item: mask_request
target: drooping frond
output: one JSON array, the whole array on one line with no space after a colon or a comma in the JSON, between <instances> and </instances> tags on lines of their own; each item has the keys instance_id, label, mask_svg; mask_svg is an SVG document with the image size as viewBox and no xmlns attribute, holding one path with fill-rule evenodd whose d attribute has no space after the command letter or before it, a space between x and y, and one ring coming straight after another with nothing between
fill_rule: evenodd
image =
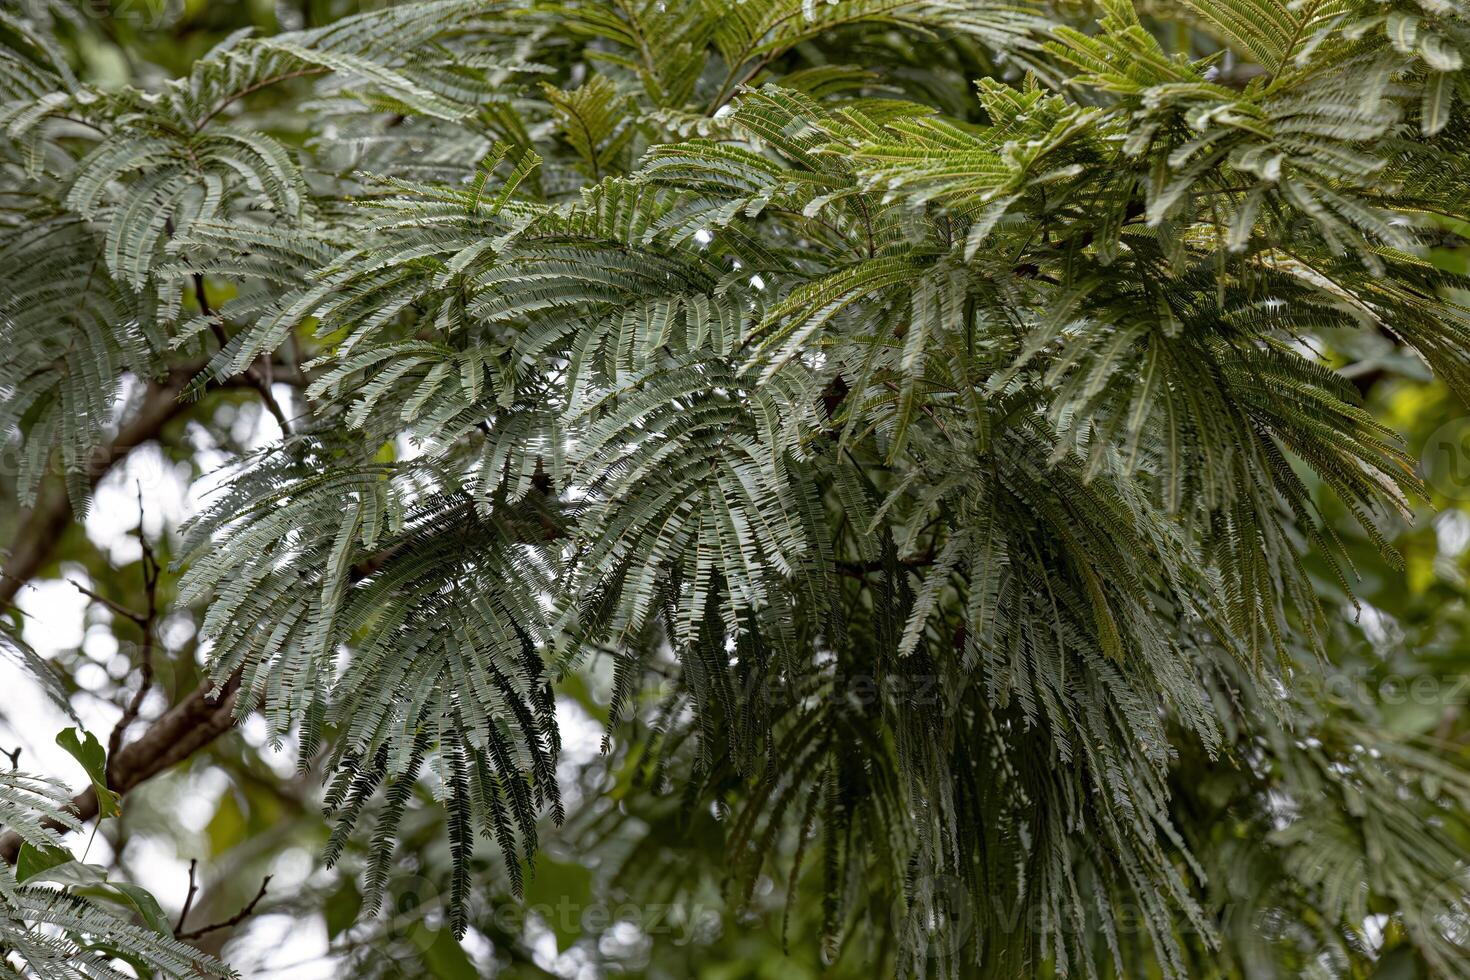
<instances>
[{"instance_id":1,"label":"drooping frond","mask_svg":"<svg viewBox=\"0 0 1470 980\"><path fill-rule=\"evenodd\" d=\"M1393 562L1387 529L1422 489L1403 447L1321 350L1333 332L1377 333L1413 352L1455 391L1470 396L1470 312L1462 278L1435 267L1433 248L1467 220L1463 12L1443 2L1197 0L1167 13L1229 51L1194 59L1125 0L1103 2L1101 20L1052 25L1032 8L897 0L577 3L413 3L274 38L234 38L155 93L87 89L30 43L7 51L5 172L25 181L25 204L6 211L0 255L22 270L0 298L0 334L19 352L0 372L0 430L24 450L23 496L58 451L83 504L86 454L129 411L125 386L187 367L196 384L269 386L277 360L302 378L290 436L240 466L185 534L183 601L202 603L215 678L240 681L240 706L326 760L334 861L368 821L367 908L382 902L398 832L421 780L443 805L452 864L449 919L462 932L476 835L495 841L516 888L544 811L560 820L554 681L604 655L614 660L614 713L637 702L645 673L669 682L629 765L688 812L728 814L729 896L748 902L763 875L819 884L827 954L838 957L882 917L904 973L1188 976L1233 932L1230 853L1180 814L1182 765L1237 769L1245 822L1281 856L1253 908L1317 918L1302 943L1331 962L1364 962L1358 934L1370 909L1397 916L1438 970L1461 969L1465 957L1411 898L1464 858L1449 831L1415 848L1390 828L1446 813L1466 793L1463 771L1379 732L1380 758L1352 754L1375 731L1365 718L1325 719L1281 691L1321 653L1326 615L1307 549L1351 592L1322 503L1334 497ZM234 119L256 91L295 85L327 132L267 135ZM937 881L953 884L990 942L936 947ZM1321 752L1276 736L1311 727ZM1394 802L1369 816L1355 791ZM1308 813L1315 793L1342 806Z\"/></svg>"}]
</instances>

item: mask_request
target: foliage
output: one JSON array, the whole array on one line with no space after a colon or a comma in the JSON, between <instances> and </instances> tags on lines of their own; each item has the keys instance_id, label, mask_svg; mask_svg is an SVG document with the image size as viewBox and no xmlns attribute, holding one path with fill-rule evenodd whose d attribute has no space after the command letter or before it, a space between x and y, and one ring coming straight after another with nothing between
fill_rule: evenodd
<instances>
[{"instance_id":1,"label":"foliage","mask_svg":"<svg viewBox=\"0 0 1470 980\"><path fill-rule=\"evenodd\" d=\"M107 882L104 870L76 861L57 833L80 826L67 808L71 792L59 782L13 769L0 771L0 829L17 832L24 842L16 868L0 861L0 958L7 974L50 980L108 980L133 976L180 977L235 977L220 962L173 937L153 896L132 884ZM141 911L146 925L137 925L116 906ZM118 969L120 960L135 973ZM91 897L83 890L88 887L97 894Z\"/></svg>"},{"instance_id":2,"label":"foliage","mask_svg":"<svg viewBox=\"0 0 1470 980\"><path fill-rule=\"evenodd\" d=\"M272 37L233 35L155 91L80 82L51 42L51 8L4 17L5 224L0 426L20 445L19 500L32 503L57 457L75 510L87 508L89 463L135 384L188 370L191 396L244 379L267 393L277 363L310 379L283 440L246 459L182 536L180 603L203 603L212 675L328 772L329 861L368 823L363 910L378 911L420 785L442 803L452 868L446 905L456 935L469 927L478 836L496 844L508 889L519 894L544 815L562 822L556 689L601 657L616 665L608 732L643 785L674 798L683 825L719 813L732 904L749 903L767 874L820 894L813 938L832 962L873 931L893 941L900 973L1258 975L1262 966L1349 976L1377 958L1363 921L1387 914L1415 961L1445 975L1468 968L1444 907L1423 902L1464 864L1470 773L1423 742L1288 691L1316 670L1332 629L1320 596L1352 587L1328 507L1341 507L1390 563L1390 532L1424 492L1405 446L1320 350L1336 333L1384 334L1423 360L1460 399L1470 393L1470 310L1463 277L1430 261L1466 219L1470 29L1460 7L1436 0L1192 3L1179 16L1210 53L1169 49L1128 0L1102 2L1097 19L1041 8L906 0L508 3L448 0L391 7ZM668 840L649 837L626 858L629 877L666 872ZM254 95L277 85L292 91L293 120L245 114ZM1229 776L1200 802L1178 776L1186 764ZM640 724L622 718L654 676L668 681ZM952 943L958 894L981 940Z\"/></svg>"}]
</instances>

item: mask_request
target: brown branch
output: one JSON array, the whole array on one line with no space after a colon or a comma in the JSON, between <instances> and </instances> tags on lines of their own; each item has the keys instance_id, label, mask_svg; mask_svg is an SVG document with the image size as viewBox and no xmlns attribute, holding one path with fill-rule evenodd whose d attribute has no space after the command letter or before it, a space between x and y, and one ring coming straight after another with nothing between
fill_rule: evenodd
<instances>
[{"instance_id":1,"label":"brown branch","mask_svg":"<svg viewBox=\"0 0 1470 980\"><path fill-rule=\"evenodd\" d=\"M157 588L161 570L144 530L145 516L141 483L138 488L139 523L137 532L142 551L141 557L143 580L147 604L145 613L134 618L143 636L138 659L139 687L125 707L109 738L108 754L110 770L112 760L116 758L127 730L137 718L143 702L152 686L153 676L153 653L155 642L155 626L158 613Z\"/></svg>"},{"instance_id":2,"label":"brown branch","mask_svg":"<svg viewBox=\"0 0 1470 980\"><path fill-rule=\"evenodd\" d=\"M116 614L135 623L142 624L145 620L143 614L138 613L117 602L97 593L74 580L67 581L83 595L103 605Z\"/></svg>"},{"instance_id":3,"label":"brown branch","mask_svg":"<svg viewBox=\"0 0 1470 980\"><path fill-rule=\"evenodd\" d=\"M165 378L150 382L136 412L119 429L112 441L95 447L86 461L86 481L89 490L94 490L112 468L138 446L156 439L166 424L190 408L190 402L179 400L192 379L206 366L202 363L192 363L171 369ZM43 487L35 504L21 521L0 574L0 608L11 604L22 587L45 566L74 515L65 487L53 483ZM285 365L291 372L286 380L291 384L304 383L305 378ZM256 387L253 382L229 379L221 384L226 387L241 384Z\"/></svg>"},{"instance_id":4,"label":"brown branch","mask_svg":"<svg viewBox=\"0 0 1470 980\"><path fill-rule=\"evenodd\" d=\"M223 686L218 697L211 698L215 685L206 677L188 697L151 724L140 738L124 746L110 750L107 774L109 789L121 796L153 776L187 758L230 730L234 723L234 709L242 676L237 670ZM94 790L89 789L73 797L69 809L82 824L97 816L99 809ZM372 556L352 568L351 579L357 581L373 574L389 561L397 550L396 545ZM21 845L20 835L10 832L0 835L0 859L14 865ZM46 826L59 830L67 830L61 825L47 820Z\"/></svg>"},{"instance_id":5,"label":"brown branch","mask_svg":"<svg viewBox=\"0 0 1470 980\"><path fill-rule=\"evenodd\" d=\"M176 928L175 935L177 939L188 941L195 940L211 932L236 926L254 913L256 907L266 894L272 875L265 875L258 891L248 904L230 918L189 932L179 932ZM193 886L193 863L191 860L191 890ZM181 914L179 928L183 926L183 915ZM185 914L188 910L186 905Z\"/></svg>"},{"instance_id":6,"label":"brown branch","mask_svg":"<svg viewBox=\"0 0 1470 980\"><path fill-rule=\"evenodd\" d=\"M156 720L139 739L125 746L121 744L127 728L135 721L152 681L153 626L157 613L155 592L159 569L147 541L143 539L145 584L150 607L140 616L74 583L77 588L139 624L144 633L140 685L110 736L107 775L108 788L120 795L193 754L233 727L234 708L241 677L236 671L214 698L215 686L209 678L185 699ZM205 365L196 363L172 368L164 378L150 380L138 408L110 441L95 447L86 460L85 483L89 492L138 445L157 439L165 425L190 407L181 396ZM64 481L43 486L36 503L20 522L0 572L0 608L12 604L21 588L45 567L75 515ZM247 371L244 381L257 389L286 434L291 430L270 391L270 361L261 372ZM91 787L74 797L68 809L84 824L98 815L99 807L95 792ZM14 865L22 843L18 833L0 833L0 860ZM195 283L202 310L210 315L201 277ZM46 821L52 829L65 830L61 825ZM140 498L140 540L143 535Z\"/></svg>"},{"instance_id":7,"label":"brown branch","mask_svg":"<svg viewBox=\"0 0 1470 980\"><path fill-rule=\"evenodd\" d=\"M109 789L121 796L153 776L185 759L233 728L235 707L242 674L237 670L223 686L218 697L211 698L215 685L206 677L188 697L151 724L141 737L126 745L110 750L107 774ZM94 790L89 788L73 797L69 809L82 824L97 816L99 809ZM371 556L351 569L352 581L358 581L373 574L389 561L398 549L394 546ZM0 859L14 865L21 845L20 835L10 832L0 835ZM46 825L52 829L67 830L61 825L47 820Z\"/></svg>"},{"instance_id":8,"label":"brown branch","mask_svg":"<svg viewBox=\"0 0 1470 980\"><path fill-rule=\"evenodd\" d=\"M196 876L198 860L191 858L188 872L189 880L187 894L176 925L173 931L176 938L179 937L198 891Z\"/></svg>"},{"instance_id":9,"label":"brown branch","mask_svg":"<svg viewBox=\"0 0 1470 980\"><path fill-rule=\"evenodd\" d=\"M292 430L286 415L275 398L271 389L271 374L269 358L261 357L244 371L241 377L258 392L264 404L274 417L284 434L290 435ZM221 349L224 350L228 342L221 320L214 312L207 298L203 274L195 272L191 275L195 298L202 314L210 323L211 329Z\"/></svg>"},{"instance_id":10,"label":"brown branch","mask_svg":"<svg viewBox=\"0 0 1470 980\"><path fill-rule=\"evenodd\" d=\"M113 440L96 447L86 461L86 482L89 489L94 489L111 469L137 446L156 438L165 425L189 406L178 398L203 365L190 365L171 370L164 379L150 382L138 409L130 420L121 426ZM62 535L73 518L72 506L64 486L52 484L44 489L20 526L0 575L0 607L11 603L23 585L38 573L49 559Z\"/></svg>"},{"instance_id":11,"label":"brown branch","mask_svg":"<svg viewBox=\"0 0 1470 980\"><path fill-rule=\"evenodd\" d=\"M327 73L330 69L318 66L287 72L263 79L227 96L197 121L193 128L193 133L197 134L214 118L231 104L254 93L277 83L295 78L316 76Z\"/></svg>"},{"instance_id":12,"label":"brown branch","mask_svg":"<svg viewBox=\"0 0 1470 980\"><path fill-rule=\"evenodd\" d=\"M207 678L186 698L152 723L138 739L121 747L110 763L108 774L109 788L122 796L146 780L183 760L210 743L233 727L233 713L240 681L238 673L229 679L217 697L211 697L215 690L214 682ZM70 810L79 821L85 823L98 815L96 793L90 788L72 798ZM0 858L13 865L20 848L20 837L12 832L0 836ZM54 823L47 823L54 829L65 829Z\"/></svg>"},{"instance_id":13,"label":"brown branch","mask_svg":"<svg viewBox=\"0 0 1470 980\"><path fill-rule=\"evenodd\" d=\"M233 727L235 708L242 676L237 669L214 698L215 686L208 677L185 699L152 723L140 738L110 752L107 776L109 789L121 796L148 779L182 761L209 744ZM357 582L377 573L398 553L401 543L382 549L351 568L350 579ZM95 792L90 788L72 798L69 808L79 822L85 823L96 817L99 811ZM539 536L528 533L525 540L555 540L566 532L546 512L537 512L541 524ZM19 835L11 832L0 835L0 859L14 865L21 845ZM61 825L48 821L46 825L56 830L66 830Z\"/></svg>"}]
</instances>

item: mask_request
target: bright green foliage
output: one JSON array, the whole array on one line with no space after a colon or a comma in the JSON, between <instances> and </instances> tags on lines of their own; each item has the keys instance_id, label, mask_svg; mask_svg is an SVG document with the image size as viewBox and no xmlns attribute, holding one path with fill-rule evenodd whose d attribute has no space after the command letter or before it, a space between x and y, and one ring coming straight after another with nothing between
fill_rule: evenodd
<instances>
[{"instance_id":1,"label":"bright green foliage","mask_svg":"<svg viewBox=\"0 0 1470 980\"><path fill-rule=\"evenodd\" d=\"M729 899L739 904L767 873L797 885L804 860L821 864L824 946L833 957L867 929L892 930L903 973L1244 976L1275 968L1348 976L1373 959L1363 920L1386 913L1422 963L1447 975L1470 969L1446 922L1465 909L1424 903L1461 869L1470 775L1433 752L1285 693L1317 656L1323 618L1304 546L1337 553L1315 495L1325 488L1373 535L1421 489L1401 443L1314 350L1326 330L1382 331L1417 354L1462 398L1470 395L1470 295L1425 257L1468 212L1470 19L1449 0L1191 3L1178 24L1230 47L1203 58L1169 50L1126 0L1081 12L902 0L408 4L273 39L235 38L155 93L85 87L48 57L44 21L7 19L5 293L0 299L2 426L19 434L32 490L51 453L82 461L108 425L124 374L147 379L188 360L206 387L309 350L312 382L289 437L247 462L186 534L184 601L205 600L215 676L242 675L241 705L327 761L334 857L360 822L373 820L367 908L380 904L400 823L422 776L447 810L454 926L461 928L476 835L497 842L516 888L543 813L560 820L554 684L598 654L618 664L611 736L646 738L636 762L690 812L728 812ZM1258 836L1225 842L1179 807L1169 770L1184 757L1237 772L1246 786L1232 805ZM955 882L975 916L976 941L946 944L933 881ZM294 85L300 119L236 119L255 91ZM646 731L617 724L651 673L675 679Z\"/></svg>"}]
</instances>

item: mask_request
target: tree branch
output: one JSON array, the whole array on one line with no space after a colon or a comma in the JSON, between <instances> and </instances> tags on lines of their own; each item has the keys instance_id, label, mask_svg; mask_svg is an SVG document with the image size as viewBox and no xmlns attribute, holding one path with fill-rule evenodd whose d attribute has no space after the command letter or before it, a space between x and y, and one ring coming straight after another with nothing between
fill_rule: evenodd
<instances>
[{"instance_id":1,"label":"tree branch","mask_svg":"<svg viewBox=\"0 0 1470 980\"><path fill-rule=\"evenodd\" d=\"M156 438L164 426L189 406L178 398L203 365L191 365L171 370L164 380L150 382L138 409L130 420L123 424L112 441L98 446L88 457L86 478L89 489L95 489L105 475L137 446ZM0 575L0 607L13 602L21 587L44 566L73 517L72 506L64 487L53 484L44 489L20 526Z\"/></svg>"},{"instance_id":2,"label":"tree branch","mask_svg":"<svg viewBox=\"0 0 1470 980\"><path fill-rule=\"evenodd\" d=\"M120 795L193 754L233 727L233 713L241 677L237 672L224 686L218 697L210 698L216 686L208 677L185 699L156 720L139 738L121 748L109 764L109 788ZM79 821L86 823L98 814L98 805L94 790L89 789L73 797L70 808ZM15 862L22 841L14 832L0 835L0 858L11 864ZM51 823L52 829L64 829Z\"/></svg>"},{"instance_id":3,"label":"tree branch","mask_svg":"<svg viewBox=\"0 0 1470 980\"><path fill-rule=\"evenodd\" d=\"M95 448L88 458L86 475L88 488L93 491L110 470L139 445L156 439L165 425L190 407L190 403L179 400L190 382L206 365L201 362L173 368L164 379L150 382L137 411L120 428L114 439ZM53 483L45 486L19 526L0 574L0 608L12 603L21 588L44 567L74 515L65 487ZM243 385L260 390L255 378L238 378L221 382L222 387ZM293 384L305 383L305 378L295 369L285 366L289 373L283 380ZM277 404L272 414L281 414ZM266 405L271 409L273 398Z\"/></svg>"},{"instance_id":4,"label":"tree branch","mask_svg":"<svg viewBox=\"0 0 1470 980\"><path fill-rule=\"evenodd\" d=\"M307 68L281 73L258 81L225 97L199 119L193 127L193 133L197 134L217 115L235 102L267 87L293 78L310 77L327 73L330 69L318 65Z\"/></svg>"},{"instance_id":5,"label":"tree branch","mask_svg":"<svg viewBox=\"0 0 1470 980\"><path fill-rule=\"evenodd\" d=\"M157 719L136 741L109 752L108 773L109 789L121 796L151 777L183 760L206 746L233 727L235 706L242 675L238 669L227 681L217 698L209 698L215 684L206 677L190 696ZM98 805L94 790L89 788L73 797L70 809L82 824L98 816ZM351 574L353 581L358 581L374 573L390 560L395 549L386 549L353 567ZM0 835L0 859L14 865L21 845L20 836L11 832ZM53 829L66 830L61 825L49 821L45 824Z\"/></svg>"},{"instance_id":6,"label":"tree branch","mask_svg":"<svg viewBox=\"0 0 1470 980\"><path fill-rule=\"evenodd\" d=\"M145 614L135 615L134 620L143 635L137 661L140 676L138 689L127 703L109 738L108 752L109 769L118 754L127 730L137 718L143 702L152 686L153 678L153 654L155 643L155 627L158 614L157 587L161 570L144 528L145 517L142 488L138 485L139 521L137 534L141 547L142 573L147 605Z\"/></svg>"},{"instance_id":7,"label":"tree branch","mask_svg":"<svg viewBox=\"0 0 1470 980\"><path fill-rule=\"evenodd\" d=\"M187 941L195 940L211 932L236 926L254 913L256 907L266 894L272 876L266 874L257 893L241 910L228 919L187 932L180 932L188 909L181 915L178 928L175 932L176 938ZM194 883L193 872L195 862L191 862L191 891Z\"/></svg>"},{"instance_id":8,"label":"tree branch","mask_svg":"<svg viewBox=\"0 0 1470 980\"><path fill-rule=\"evenodd\" d=\"M173 933L177 938L183 929L186 919L191 909L198 890L196 875L198 860L191 857L188 874L189 878L187 894Z\"/></svg>"},{"instance_id":9,"label":"tree branch","mask_svg":"<svg viewBox=\"0 0 1470 980\"><path fill-rule=\"evenodd\" d=\"M272 381L269 357L260 357L239 376L257 391L266 407L275 419L285 435L290 435L292 431L287 417L272 393L271 386ZM219 317L213 310L206 295L204 276L196 272L191 275L195 299L203 316L210 321L211 329L222 351L227 346L228 340Z\"/></svg>"},{"instance_id":10,"label":"tree branch","mask_svg":"<svg viewBox=\"0 0 1470 980\"><path fill-rule=\"evenodd\" d=\"M208 677L185 699L156 720L138 739L111 752L108 765L108 788L120 796L155 775L189 757L232 728L242 673L237 670L223 686L218 697L210 698L216 687ZM351 569L350 578L356 582L376 573L391 560L399 547L395 545L366 558ZM73 797L69 808L82 824L97 817L99 810L95 792L89 788ZM0 835L0 859L14 865L21 845L20 835L10 832ZM565 532L543 513L543 532L549 541ZM46 822L51 829L66 830L58 824ZM49 541L47 552L55 543L54 538Z\"/></svg>"}]
</instances>

